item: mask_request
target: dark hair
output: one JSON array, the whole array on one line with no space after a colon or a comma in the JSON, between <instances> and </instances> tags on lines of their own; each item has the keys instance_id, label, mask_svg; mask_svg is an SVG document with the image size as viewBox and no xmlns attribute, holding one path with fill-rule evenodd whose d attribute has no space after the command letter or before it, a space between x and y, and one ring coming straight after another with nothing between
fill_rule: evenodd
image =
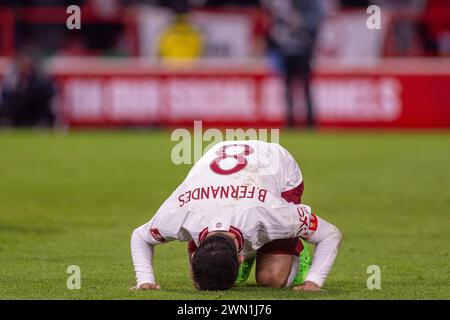
<instances>
[{"instance_id":1,"label":"dark hair","mask_svg":"<svg viewBox=\"0 0 450 320\"><path fill-rule=\"evenodd\" d=\"M198 290L227 290L233 286L237 277L239 266L236 247L234 241L231 237L221 234L216 234L208 237L202 242L196 250L191 262L193 279Z\"/></svg>"}]
</instances>

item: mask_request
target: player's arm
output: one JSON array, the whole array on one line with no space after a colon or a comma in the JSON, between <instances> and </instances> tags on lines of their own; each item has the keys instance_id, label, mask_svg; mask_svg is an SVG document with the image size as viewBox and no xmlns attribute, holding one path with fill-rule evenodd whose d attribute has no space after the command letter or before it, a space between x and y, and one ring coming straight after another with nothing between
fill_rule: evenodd
<instances>
[{"instance_id":1,"label":"player's arm","mask_svg":"<svg viewBox=\"0 0 450 320\"><path fill-rule=\"evenodd\" d=\"M132 289L143 289L141 290L159 289L160 287L156 282L153 269L153 265L154 249L155 245L168 242L159 232L159 231L154 225L154 218L151 221L135 229L132 234L131 239L131 252L136 278L136 286Z\"/></svg>"},{"instance_id":2,"label":"player's arm","mask_svg":"<svg viewBox=\"0 0 450 320\"><path fill-rule=\"evenodd\" d=\"M337 255L342 238L342 234L338 228L330 223L311 213L309 206L300 205L298 210L301 223L301 227L298 236L306 240L307 242L315 245L315 249L312 264L303 285L295 287L294 290L320 290L330 271L333 265Z\"/></svg>"},{"instance_id":3,"label":"player's arm","mask_svg":"<svg viewBox=\"0 0 450 320\"><path fill-rule=\"evenodd\" d=\"M131 251L137 285L134 289L159 289L154 276L153 267L154 247L159 244L168 242L173 240L177 240L180 225L179 222L183 218L184 212L176 211L178 204L177 200L183 186L183 182L161 206L151 220L147 223L135 229L132 234L131 239Z\"/></svg>"}]
</instances>

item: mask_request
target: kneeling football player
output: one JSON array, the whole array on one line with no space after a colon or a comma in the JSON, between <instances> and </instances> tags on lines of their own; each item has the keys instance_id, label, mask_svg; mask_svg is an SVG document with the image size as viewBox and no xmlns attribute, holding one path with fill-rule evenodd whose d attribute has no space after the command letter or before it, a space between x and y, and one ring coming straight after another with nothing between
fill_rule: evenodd
<instances>
[{"instance_id":1,"label":"kneeling football player","mask_svg":"<svg viewBox=\"0 0 450 320\"><path fill-rule=\"evenodd\" d=\"M253 264L256 259L256 280L258 284L270 287L282 287L294 285L294 290L320 290L335 260L342 237L340 232L336 227L312 213L309 206L300 204L303 187L302 174L295 160L286 149L277 144L258 141L226 141L218 144L209 150L192 168L183 182L162 205L150 221L134 230L131 241L132 256L137 282L136 289L158 289L153 271L154 246L174 240L188 241L188 255L191 274L195 287L200 290L225 290L247 279ZM300 238L316 246L312 262Z\"/></svg>"}]
</instances>

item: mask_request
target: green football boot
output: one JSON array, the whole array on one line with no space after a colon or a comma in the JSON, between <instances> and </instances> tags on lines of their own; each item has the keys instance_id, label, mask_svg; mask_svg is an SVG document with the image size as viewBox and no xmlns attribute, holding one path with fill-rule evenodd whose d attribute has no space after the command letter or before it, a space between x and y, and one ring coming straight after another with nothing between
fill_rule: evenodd
<instances>
[{"instance_id":1,"label":"green football boot","mask_svg":"<svg viewBox=\"0 0 450 320\"><path fill-rule=\"evenodd\" d=\"M304 281L311 266L312 262L312 256L307 244L302 240L301 240L304 248L300 254L300 258L298 271L293 281L292 285L297 286L303 284Z\"/></svg>"},{"instance_id":2,"label":"green football boot","mask_svg":"<svg viewBox=\"0 0 450 320\"><path fill-rule=\"evenodd\" d=\"M256 258L256 256L253 257L248 259L245 259L240 266L236 282L237 285L241 285L245 283L249 277L254 263Z\"/></svg>"}]
</instances>

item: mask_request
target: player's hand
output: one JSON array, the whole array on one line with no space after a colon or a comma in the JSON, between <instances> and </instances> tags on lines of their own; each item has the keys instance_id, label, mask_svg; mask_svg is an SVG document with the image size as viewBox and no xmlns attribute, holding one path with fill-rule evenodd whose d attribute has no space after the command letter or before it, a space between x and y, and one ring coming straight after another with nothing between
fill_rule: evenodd
<instances>
[{"instance_id":1,"label":"player's hand","mask_svg":"<svg viewBox=\"0 0 450 320\"><path fill-rule=\"evenodd\" d=\"M315 283L311 281L306 281L302 284L304 285L296 286L292 289L295 291L320 291L322 290L320 286Z\"/></svg>"},{"instance_id":2,"label":"player's hand","mask_svg":"<svg viewBox=\"0 0 450 320\"><path fill-rule=\"evenodd\" d=\"M129 289L131 290L157 290L161 289L160 285L147 283L145 283L138 286L136 286L132 288Z\"/></svg>"}]
</instances>

